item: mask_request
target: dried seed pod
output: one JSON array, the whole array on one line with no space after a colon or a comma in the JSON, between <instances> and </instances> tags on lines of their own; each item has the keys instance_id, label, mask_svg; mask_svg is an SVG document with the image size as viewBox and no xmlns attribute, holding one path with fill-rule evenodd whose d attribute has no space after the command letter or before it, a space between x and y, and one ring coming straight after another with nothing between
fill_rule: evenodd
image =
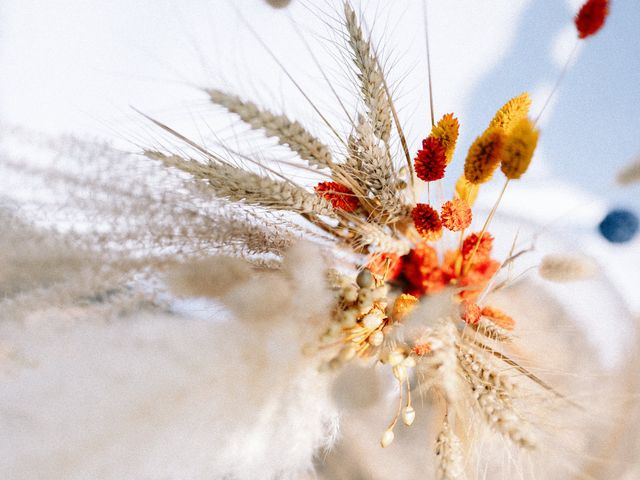
<instances>
[{"instance_id":1,"label":"dried seed pod","mask_svg":"<svg viewBox=\"0 0 640 480\"><path fill-rule=\"evenodd\" d=\"M415 409L409 405L405 407L404 407L402 411L402 415L403 423L408 426L412 425L415 419Z\"/></svg>"}]
</instances>

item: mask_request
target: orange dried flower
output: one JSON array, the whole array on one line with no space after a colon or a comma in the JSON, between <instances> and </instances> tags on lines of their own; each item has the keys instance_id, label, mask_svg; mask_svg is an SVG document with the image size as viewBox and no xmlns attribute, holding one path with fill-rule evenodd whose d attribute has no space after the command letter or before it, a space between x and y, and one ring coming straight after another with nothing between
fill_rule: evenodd
<instances>
[{"instance_id":1,"label":"orange dried flower","mask_svg":"<svg viewBox=\"0 0 640 480\"><path fill-rule=\"evenodd\" d=\"M475 300L482 292L492 277L493 277L500 267L500 262L489 259L477 264L474 263L471 269L459 281L459 286L465 289L458 294L460 299Z\"/></svg>"},{"instance_id":2,"label":"orange dried flower","mask_svg":"<svg viewBox=\"0 0 640 480\"><path fill-rule=\"evenodd\" d=\"M415 247L404 259L403 273L410 286L408 292L417 297L419 297L427 293L432 293L441 290L447 282L447 278L439 267L437 254L434 248L425 243L419 243Z\"/></svg>"},{"instance_id":3,"label":"orange dried flower","mask_svg":"<svg viewBox=\"0 0 640 480\"><path fill-rule=\"evenodd\" d=\"M466 179L473 184L479 184L484 183L492 177L493 173L500 163L500 159L505 135L502 128L495 126L488 129L474 141L469 150L464 167L464 174Z\"/></svg>"},{"instance_id":4,"label":"orange dried flower","mask_svg":"<svg viewBox=\"0 0 640 480\"><path fill-rule=\"evenodd\" d=\"M401 273L403 265L403 258L394 253L380 253L382 254L377 254L371 258L367 266L372 273L379 276L384 276L386 272L386 280L390 281L396 279Z\"/></svg>"},{"instance_id":5,"label":"orange dried flower","mask_svg":"<svg viewBox=\"0 0 640 480\"><path fill-rule=\"evenodd\" d=\"M315 188L315 193L324 198L331 203L334 208L348 212L354 212L359 206L359 201L351 189L343 185L336 182L320 182Z\"/></svg>"},{"instance_id":6,"label":"orange dried flower","mask_svg":"<svg viewBox=\"0 0 640 480\"><path fill-rule=\"evenodd\" d=\"M459 134L459 123L456 117L453 116L453 112L443 116L432 129L430 136L439 139L445 150L446 160L447 166L452 160Z\"/></svg>"},{"instance_id":7,"label":"orange dried flower","mask_svg":"<svg viewBox=\"0 0 640 480\"><path fill-rule=\"evenodd\" d=\"M460 316L463 321L470 325L476 324L479 320L481 316L481 308L476 304L470 301L464 300L460 306Z\"/></svg>"},{"instance_id":8,"label":"orange dried flower","mask_svg":"<svg viewBox=\"0 0 640 480\"><path fill-rule=\"evenodd\" d=\"M468 204L463 199L453 199L455 200L445 202L442 207L440 218L443 226L449 230L454 231L459 231L467 228L471 224L472 218L472 211Z\"/></svg>"},{"instance_id":9,"label":"orange dried flower","mask_svg":"<svg viewBox=\"0 0 640 480\"><path fill-rule=\"evenodd\" d=\"M427 182L438 180L444 177L445 169L447 164L446 157L446 151L440 139L430 136L422 141L422 148L418 152L414 162L415 171L418 178Z\"/></svg>"},{"instance_id":10,"label":"orange dried flower","mask_svg":"<svg viewBox=\"0 0 640 480\"><path fill-rule=\"evenodd\" d=\"M477 298L484 289L487 284L500 267L500 263L494 260L489 259L476 263L476 258L474 255L474 262L469 270L465 272L460 268L462 259L459 252L457 251L447 251L445 254L442 270L447 282L462 289L457 295L459 299L468 300L473 300Z\"/></svg>"},{"instance_id":11,"label":"orange dried flower","mask_svg":"<svg viewBox=\"0 0 640 480\"><path fill-rule=\"evenodd\" d=\"M491 254L494 239L490 233L484 232L474 255L474 263L479 263L489 259ZM466 237L463 243L461 252L464 260L468 261L473 253L479 238L479 234L473 233Z\"/></svg>"},{"instance_id":12,"label":"orange dried flower","mask_svg":"<svg viewBox=\"0 0 640 480\"><path fill-rule=\"evenodd\" d=\"M579 38L583 39L596 33L601 29L605 22L609 9L608 0L588 0L583 5L575 18L575 23Z\"/></svg>"},{"instance_id":13,"label":"orange dried flower","mask_svg":"<svg viewBox=\"0 0 640 480\"><path fill-rule=\"evenodd\" d=\"M431 352L431 347L429 343L419 343L421 344L417 344L412 347L412 351L415 355L419 356L423 356L426 355Z\"/></svg>"},{"instance_id":14,"label":"orange dried flower","mask_svg":"<svg viewBox=\"0 0 640 480\"><path fill-rule=\"evenodd\" d=\"M499 326L507 330L513 330L515 325L513 318L502 311L494 307L488 305L482 308L482 315L490 319L494 323Z\"/></svg>"},{"instance_id":15,"label":"orange dried flower","mask_svg":"<svg viewBox=\"0 0 640 480\"><path fill-rule=\"evenodd\" d=\"M442 224L438 212L429 205L419 203L412 209L412 216L414 223L416 229L421 236L426 239L431 240L437 239L442 233Z\"/></svg>"},{"instance_id":16,"label":"orange dried flower","mask_svg":"<svg viewBox=\"0 0 640 480\"><path fill-rule=\"evenodd\" d=\"M408 294L402 294L398 297L397 297L393 305L392 310L392 318L397 321L399 321L406 317L415 307L419 301L415 296Z\"/></svg>"}]
</instances>

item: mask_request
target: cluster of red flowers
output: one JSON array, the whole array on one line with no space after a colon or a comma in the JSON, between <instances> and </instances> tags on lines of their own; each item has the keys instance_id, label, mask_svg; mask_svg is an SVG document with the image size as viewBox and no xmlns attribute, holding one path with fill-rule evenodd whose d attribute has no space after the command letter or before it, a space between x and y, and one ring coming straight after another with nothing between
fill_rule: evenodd
<instances>
[{"instance_id":1,"label":"cluster of red flowers","mask_svg":"<svg viewBox=\"0 0 640 480\"><path fill-rule=\"evenodd\" d=\"M442 235L442 224L438 212L429 205L419 203L412 209L412 218L417 232L424 238L428 240L438 240Z\"/></svg>"},{"instance_id":2,"label":"cluster of red flowers","mask_svg":"<svg viewBox=\"0 0 640 480\"><path fill-rule=\"evenodd\" d=\"M423 181L429 182L441 179L444 177L447 163L446 152L441 140L432 136L428 136L422 143L422 149L419 150L414 161L414 165L416 176Z\"/></svg>"},{"instance_id":3,"label":"cluster of red flowers","mask_svg":"<svg viewBox=\"0 0 640 480\"><path fill-rule=\"evenodd\" d=\"M315 192L331 203L334 208L348 212L354 212L359 206L359 200L352 190L342 184L335 182L320 182L315 188Z\"/></svg>"},{"instance_id":4,"label":"cluster of red flowers","mask_svg":"<svg viewBox=\"0 0 640 480\"><path fill-rule=\"evenodd\" d=\"M385 275L387 280L403 279L406 283L405 292L420 297L426 294L435 293L449 286L460 288L459 298L470 300L475 299L497 271L500 266L499 262L491 258L493 238L488 232L484 234L474 254L472 254L480 234L473 233L466 237L461 251L455 250L447 251L441 264L439 260L436 250L425 242L420 243L404 257L392 254L382 254L375 257L368 265L372 272L378 275Z\"/></svg>"}]
</instances>

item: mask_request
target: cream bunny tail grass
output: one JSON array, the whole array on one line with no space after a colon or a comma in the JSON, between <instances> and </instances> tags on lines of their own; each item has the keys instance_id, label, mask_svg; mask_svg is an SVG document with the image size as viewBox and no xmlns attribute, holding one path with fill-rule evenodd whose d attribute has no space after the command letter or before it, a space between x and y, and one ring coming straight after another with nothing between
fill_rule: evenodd
<instances>
[{"instance_id":1,"label":"cream bunny tail grass","mask_svg":"<svg viewBox=\"0 0 640 480\"><path fill-rule=\"evenodd\" d=\"M638 157L619 171L616 177L617 183L624 186L629 185L635 184L640 182L640 157Z\"/></svg>"},{"instance_id":2,"label":"cream bunny tail grass","mask_svg":"<svg viewBox=\"0 0 640 480\"><path fill-rule=\"evenodd\" d=\"M588 279L594 276L597 270L597 267L593 259L585 256L573 255L564 255L555 254L546 256L542 259L538 270L541 277L552 282L568 282Z\"/></svg>"}]
</instances>

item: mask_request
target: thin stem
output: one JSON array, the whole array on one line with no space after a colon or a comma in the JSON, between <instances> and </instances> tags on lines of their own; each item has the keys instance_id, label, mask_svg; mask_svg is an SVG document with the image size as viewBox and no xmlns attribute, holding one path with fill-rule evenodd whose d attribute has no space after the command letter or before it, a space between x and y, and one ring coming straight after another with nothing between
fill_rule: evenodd
<instances>
[{"instance_id":1,"label":"thin stem","mask_svg":"<svg viewBox=\"0 0 640 480\"><path fill-rule=\"evenodd\" d=\"M559 76L556 81L552 90L545 102L542 108L535 119L534 126L538 123L542 115L550 103L553 97L557 91L561 83L565 77L568 71L570 65L578 49L580 41L579 39L576 39L575 44L563 67Z\"/></svg>"},{"instance_id":2,"label":"thin stem","mask_svg":"<svg viewBox=\"0 0 640 480\"><path fill-rule=\"evenodd\" d=\"M403 382L399 380L399 400L398 409L394 418L387 430L392 430L394 429L401 414L403 405Z\"/></svg>"},{"instance_id":3,"label":"thin stem","mask_svg":"<svg viewBox=\"0 0 640 480\"><path fill-rule=\"evenodd\" d=\"M311 99L300 85L294 78L284 65L266 43L251 26L249 23L236 6L236 14L249 30L251 34L260 44L267 53L289 79L292 83L305 99L320 118L331 131L335 135L336 139L346 147L346 143L342 137L332 125Z\"/></svg>"},{"instance_id":4,"label":"thin stem","mask_svg":"<svg viewBox=\"0 0 640 480\"><path fill-rule=\"evenodd\" d=\"M503 187L484 224L481 231L477 241L472 252L463 269L463 275L465 275L471 267L473 259L478 249L484 235L492 219L495 214L500 203L503 197L510 180L507 178Z\"/></svg>"},{"instance_id":5,"label":"thin stem","mask_svg":"<svg viewBox=\"0 0 640 480\"><path fill-rule=\"evenodd\" d=\"M428 19L427 8L428 0L425 0L423 4L424 25L425 31L425 36L427 59L427 65L429 98L430 112L431 122L432 126L435 126L434 106L433 95L433 86L431 70L430 44L429 39L428 23Z\"/></svg>"}]
</instances>

